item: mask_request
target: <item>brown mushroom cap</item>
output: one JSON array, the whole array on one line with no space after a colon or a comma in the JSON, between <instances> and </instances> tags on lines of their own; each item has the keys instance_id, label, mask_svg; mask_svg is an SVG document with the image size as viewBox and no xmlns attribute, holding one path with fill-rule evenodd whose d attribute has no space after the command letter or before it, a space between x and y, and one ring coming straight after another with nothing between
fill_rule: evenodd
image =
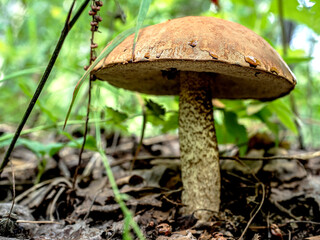
<instances>
[{"instance_id":1,"label":"brown mushroom cap","mask_svg":"<svg viewBox=\"0 0 320 240\"><path fill-rule=\"evenodd\" d=\"M107 81L114 86L149 94L162 95L179 95L179 77L176 77L178 72L182 71L207 73L212 82L210 83L212 94L215 98L236 99L248 99L246 98L269 100L285 95L293 89L296 83L295 77L281 57L265 40L247 28L239 24L232 22L212 17L183 17L147 27L141 30L136 46L134 60L132 56L133 34L127 38L110 53L108 57L100 62L92 72L99 79Z\"/></svg>"}]
</instances>

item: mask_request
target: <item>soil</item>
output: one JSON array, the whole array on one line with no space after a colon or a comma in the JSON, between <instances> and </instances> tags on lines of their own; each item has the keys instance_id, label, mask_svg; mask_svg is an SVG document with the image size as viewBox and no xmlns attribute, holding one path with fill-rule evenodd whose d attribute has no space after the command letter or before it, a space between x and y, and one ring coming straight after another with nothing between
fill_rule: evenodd
<instances>
[{"instance_id":1,"label":"soil","mask_svg":"<svg viewBox=\"0 0 320 240\"><path fill-rule=\"evenodd\" d=\"M279 147L275 148L272 144L259 146L257 138L252 140L247 155L248 161L238 157L238 148L232 145L220 146L222 185L221 210L206 222L197 220L194 215L182 216L179 210L182 206L181 197L182 185L180 175L179 145L177 136L167 135L146 139L136 159L134 160L138 143L134 137L122 137L117 134L105 137L106 153L117 185L127 208L131 211L132 219L139 227L146 239L169 240L188 240L199 239L203 240L264 239L288 239L292 240L307 239L320 239L320 153L313 151L294 151ZM40 157L24 146L20 146L15 149L12 158L15 180L16 197L13 212L9 215L12 201L13 179L10 165L6 168L0 180L0 239L131 239L138 239L118 199L112 190L100 154L94 151L86 150L83 154L76 187L73 187L73 178L78 162L79 148L63 147L51 157L45 155Z\"/></svg>"}]
</instances>

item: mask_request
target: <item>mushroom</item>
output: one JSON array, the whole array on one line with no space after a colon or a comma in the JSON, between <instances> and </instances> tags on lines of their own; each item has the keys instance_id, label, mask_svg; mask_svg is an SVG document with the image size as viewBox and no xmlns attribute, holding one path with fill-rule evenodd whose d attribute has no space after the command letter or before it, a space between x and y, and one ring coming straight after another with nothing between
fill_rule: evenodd
<instances>
[{"instance_id":1,"label":"mushroom","mask_svg":"<svg viewBox=\"0 0 320 240\"><path fill-rule=\"evenodd\" d=\"M197 211L197 217L206 221L211 215L210 211L219 212L220 203L220 174L218 148L215 131L213 115L212 97L227 99L249 99L271 100L288 94L294 87L296 83L295 77L286 64L279 55L264 39L240 24L212 17L200 17L192 16L171 20L144 28L140 31L133 58L132 53L133 35L129 36L98 64L92 72L97 79L107 81L114 86L148 94L161 95L179 95L179 131L181 158L181 168L182 180L184 189L182 193L183 213L190 214L196 211L205 209L209 211Z\"/></svg>"}]
</instances>

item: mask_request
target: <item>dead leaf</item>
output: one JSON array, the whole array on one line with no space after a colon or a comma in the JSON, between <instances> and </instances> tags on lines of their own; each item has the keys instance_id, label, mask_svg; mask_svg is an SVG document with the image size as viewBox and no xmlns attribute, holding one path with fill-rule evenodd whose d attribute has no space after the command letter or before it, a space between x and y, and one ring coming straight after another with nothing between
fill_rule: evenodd
<instances>
[{"instance_id":1,"label":"dead leaf","mask_svg":"<svg viewBox=\"0 0 320 240\"><path fill-rule=\"evenodd\" d=\"M59 224L47 225L46 224L41 226L34 237L32 238L35 240L52 239L63 240L61 239L76 240L85 240L89 239L102 240L101 236L103 232L103 230L92 227L89 228L84 221L78 221L78 222L72 225L63 225Z\"/></svg>"},{"instance_id":2,"label":"dead leaf","mask_svg":"<svg viewBox=\"0 0 320 240\"><path fill-rule=\"evenodd\" d=\"M169 237L167 236L160 236L155 240L197 240L192 234L191 232L187 231L186 230L187 234L188 235L176 234L171 234L173 235Z\"/></svg>"},{"instance_id":3,"label":"dead leaf","mask_svg":"<svg viewBox=\"0 0 320 240\"><path fill-rule=\"evenodd\" d=\"M159 236L160 235L168 236L171 235L172 231L172 226L166 223L162 223L158 225L157 224L156 228L158 232Z\"/></svg>"},{"instance_id":4,"label":"dead leaf","mask_svg":"<svg viewBox=\"0 0 320 240\"><path fill-rule=\"evenodd\" d=\"M120 189L123 185L124 185L128 184L132 186L138 185L139 184L143 182L145 180L142 177L136 174L131 174L133 175L126 176L116 180L116 183Z\"/></svg>"},{"instance_id":5,"label":"dead leaf","mask_svg":"<svg viewBox=\"0 0 320 240\"><path fill-rule=\"evenodd\" d=\"M306 238L308 240L320 240L320 235L316 236L314 236Z\"/></svg>"},{"instance_id":6,"label":"dead leaf","mask_svg":"<svg viewBox=\"0 0 320 240\"><path fill-rule=\"evenodd\" d=\"M261 236L259 234L255 234L252 239L253 240L261 240Z\"/></svg>"},{"instance_id":7,"label":"dead leaf","mask_svg":"<svg viewBox=\"0 0 320 240\"><path fill-rule=\"evenodd\" d=\"M296 160L273 160L269 162L264 166L263 170L267 172L271 172L277 178L282 182L288 182L293 180L294 179L302 179L307 176L307 174L306 169L302 166L300 162Z\"/></svg>"}]
</instances>

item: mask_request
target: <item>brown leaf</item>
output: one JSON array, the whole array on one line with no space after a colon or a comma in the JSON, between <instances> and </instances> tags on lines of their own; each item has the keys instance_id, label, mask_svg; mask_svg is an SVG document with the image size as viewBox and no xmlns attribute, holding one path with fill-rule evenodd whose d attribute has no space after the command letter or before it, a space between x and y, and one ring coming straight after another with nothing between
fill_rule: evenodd
<instances>
[{"instance_id":1,"label":"brown leaf","mask_svg":"<svg viewBox=\"0 0 320 240\"><path fill-rule=\"evenodd\" d=\"M143 182L145 180L140 176L135 174L131 174L133 175L126 176L116 180L116 184L117 184L119 188L123 186L124 185L128 185L126 184L133 186L137 185Z\"/></svg>"},{"instance_id":2,"label":"brown leaf","mask_svg":"<svg viewBox=\"0 0 320 240\"><path fill-rule=\"evenodd\" d=\"M320 240L320 235L316 236L314 236L306 238L308 240Z\"/></svg>"}]
</instances>

